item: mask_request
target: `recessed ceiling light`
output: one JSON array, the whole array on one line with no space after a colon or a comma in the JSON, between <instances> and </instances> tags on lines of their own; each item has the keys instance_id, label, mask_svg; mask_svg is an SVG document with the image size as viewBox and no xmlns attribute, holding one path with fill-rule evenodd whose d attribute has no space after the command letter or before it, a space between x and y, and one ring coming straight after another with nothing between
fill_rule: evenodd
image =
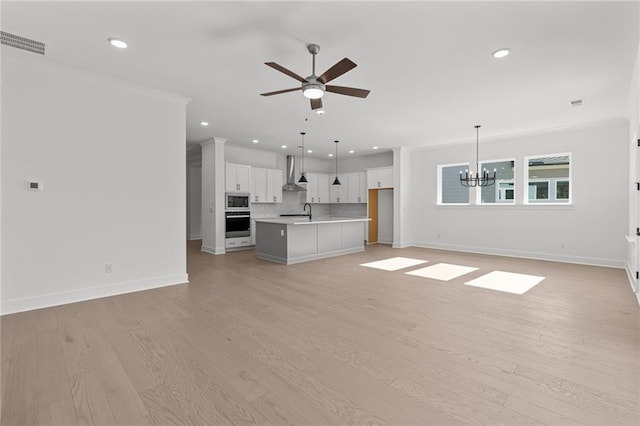
<instances>
[{"instance_id":1,"label":"recessed ceiling light","mask_svg":"<svg viewBox=\"0 0 640 426\"><path fill-rule=\"evenodd\" d=\"M307 153L312 153L313 151L309 149L308 151L307 149Z\"/></svg>"},{"instance_id":2,"label":"recessed ceiling light","mask_svg":"<svg viewBox=\"0 0 640 426\"><path fill-rule=\"evenodd\" d=\"M510 52L510 48L500 48L492 53L492 56L495 58L502 58L507 56Z\"/></svg>"},{"instance_id":3,"label":"recessed ceiling light","mask_svg":"<svg viewBox=\"0 0 640 426\"><path fill-rule=\"evenodd\" d=\"M324 115L325 111L321 109L317 109L319 110L316 110L316 113L319 115Z\"/></svg>"},{"instance_id":4,"label":"recessed ceiling light","mask_svg":"<svg viewBox=\"0 0 640 426\"><path fill-rule=\"evenodd\" d=\"M356 151L353 150L349 150L349 153L352 154Z\"/></svg>"},{"instance_id":5,"label":"recessed ceiling light","mask_svg":"<svg viewBox=\"0 0 640 426\"><path fill-rule=\"evenodd\" d=\"M329 157L333 157L333 154L331 153L328 154Z\"/></svg>"},{"instance_id":6,"label":"recessed ceiling light","mask_svg":"<svg viewBox=\"0 0 640 426\"><path fill-rule=\"evenodd\" d=\"M377 150L378 148L378 146L375 146L371 149Z\"/></svg>"},{"instance_id":7,"label":"recessed ceiling light","mask_svg":"<svg viewBox=\"0 0 640 426\"><path fill-rule=\"evenodd\" d=\"M123 49L128 47L126 46L128 46L126 42L122 40L114 38L108 38L109 43L113 46L119 48Z\"/></svg>"},{"instance_id":8,"label":"recessed ceiling light","mask_svg":"<svg viewBox=\"0 0 640 426\"><path fill-rule=\"evenodd\" d=\"M200 124L203 126L208 126L209 124L209 123L205 121L201 121Z\"/></svg>"},{"instance_id":9,"label":"recessed ceiling light","mask_svg":"<svg viewBox=\"0 0 640 426\"><path fill-rule=\"evenodd\" d=\"M251 141L255 144L259 143L259 140L255 139L254 139Z\"/></svg>"},{"instance_id":10,"label":"recessed ceiling light","mask_svg":"<svg viewBox=\"0 0 640 426\"><path fill-rule=\"evenodd\" d=\"M282 149L286 149L287 147L287 145L282 145L281 147Z\"/></svg>"}]
</instances>

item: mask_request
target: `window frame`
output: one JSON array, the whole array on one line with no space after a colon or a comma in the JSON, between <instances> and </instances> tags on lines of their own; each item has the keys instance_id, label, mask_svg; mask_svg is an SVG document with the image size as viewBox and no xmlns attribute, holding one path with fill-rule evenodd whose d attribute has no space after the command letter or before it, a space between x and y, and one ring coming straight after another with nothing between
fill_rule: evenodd
<instances>
[{"instance_id":1,"label":"window frame","mask_svg":"<svg viewBox=\"0 0 640 426\"><path fill-rule=\"evenodd\" d=\"M509 202L493 202L491 203L482 201L482 187L477 187L475 191L476 193L476 205L515 205L516 203L517 192L516 188L517 168L516 166L517 162L515 157L509 157L511 158L495 159L487 160L479 162L479 168L482 169L484 164L502 162L513 162L513 177L510 179L501 179L503 180L496 179L495 186L496 190L494 191L499 192L499 183L512 182L513 184L514 198ZM493 170L489 170L490 176L492 171Z\"/></svg>"},{"instance_id":2,"label":"window frame","mask_svg":"<svg viewBox=\"0 0 640 426\"><path fill-rule=\"evenodd\" d=\"M560 153L553 153L533 155L524 156L523 162L524 170L523 176L524 178L524 188L522 200L524 205L552 205L556 206L561 205L573 205L573 199L572 195L573 191L573 182L572 178L573 172L573 156L571 152L562 152ZM549 197L546 201L536 202L530 202L529 197L529 184L530 180L529 175L529 161L536 158L555 157L568 156L568 177L552 178L547 177L543 178L535 179L531 182L540 181L548 181L548 187ZM557 181L568 182L569 186L568 194L568 198L557 199Z\"/></svg>"},{"instance_id":3,"label":"window frame","mask_svg":"<svg viewBox=\"0 0 640 426\"><path fill-rule=\"evenodd\" d=\"M469 194L467 203L442 203L442 169L449 167L455 167L464 166L468 171L470 163L468 162L460 162L462 163L441 164L437 165L437 195L436 204L439 206L463 206L470 205L471 196Z\"/></svg>"}]
</instances>

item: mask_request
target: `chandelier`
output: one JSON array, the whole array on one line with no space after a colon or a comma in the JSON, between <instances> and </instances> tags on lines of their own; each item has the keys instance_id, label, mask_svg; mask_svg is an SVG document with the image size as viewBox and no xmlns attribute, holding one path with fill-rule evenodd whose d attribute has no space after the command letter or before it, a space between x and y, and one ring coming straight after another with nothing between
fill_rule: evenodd
<instances>
[{"instance_id":1,"label":"chandelier","mask_svg":"<svg viewBox=\"0 0 640 426\"><path fill-rule=\"evenodd\" d=\"M476 131L476 170L475 177L473 172L469 173L469 170L465 170L464 177L461 170L460 173L460 182L462 186L467 187L484 187L494 185L496 180L496 170L494 169L492 177L490 176L488 170L484 169L482 170L482 174L480 174L479 166L478 153L479 152L478 147L479 131L480 125L475 125Z\"/></svg>"}]
</instances>

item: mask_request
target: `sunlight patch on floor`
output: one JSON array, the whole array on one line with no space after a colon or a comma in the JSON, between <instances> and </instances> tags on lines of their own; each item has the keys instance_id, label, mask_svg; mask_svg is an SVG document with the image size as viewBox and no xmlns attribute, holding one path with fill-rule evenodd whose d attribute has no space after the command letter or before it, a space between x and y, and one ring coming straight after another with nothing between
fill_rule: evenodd
<instances>
[{"instance_id":1,"label":"sunlight patch on floor","mask_svg":"<svg viewBox=\"0 0 640 426\"><path fill-rule=\"evenodd\" d=\"M378 261L361 264L360 266L362 266L390 271L394 271L425 263L429 262L428 261L417 259L408 258L402 257L395 257Z\"/></svg>"},{"instance_id":2,"label":"sunlight patch on floor","mask_svg":"<svg viewBox=\"0 0 640 426\"><path fill-rule=\"evenodd\" d=\"M542 281L545 277L536 276L498 271L494 271L485 275L464 283L466 285L506 292L522 295Z\"/></svg>"},{"instance_id":3,"label":"sunlight patch on floor","mask_svg":"<svg viewBox=\"0 0 640 426\"><path fill-rule=\"evenodd\" d=\"M405 274L434 279L444 281L448 281L474 271L478 269L478 268L459 265L443 263L439 263L434 265L411 271L405 273Z\"/></svg>"}]
</instances>

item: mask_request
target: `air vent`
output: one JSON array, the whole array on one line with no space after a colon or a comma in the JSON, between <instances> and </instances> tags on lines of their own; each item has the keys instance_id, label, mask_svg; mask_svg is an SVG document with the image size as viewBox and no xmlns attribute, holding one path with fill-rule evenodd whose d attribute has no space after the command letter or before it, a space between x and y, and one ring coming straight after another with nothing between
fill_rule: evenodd
<instances>
[{"instance_id":1,"label":"air vent","mask_svg":"<svg viewBox=\"0 0 640 426\"><path fill-rule=\"evenodd\" d=\"M0 40L1 44L20 49L25 50L42 55L46 54L45 53L45 44L41 42L2 31L0 31Z\"/></svg>"},{"instance_id":2,"label":"air vent","mask_svg":"<svg viewBox=\"0 0 640 426\"><path fill-rule=\"evenodd\" d=\"M570 102L573 107L582 106L583 102L581 99L577 99L579 100L573 100Z\"/></svg>"}]
</instances>

